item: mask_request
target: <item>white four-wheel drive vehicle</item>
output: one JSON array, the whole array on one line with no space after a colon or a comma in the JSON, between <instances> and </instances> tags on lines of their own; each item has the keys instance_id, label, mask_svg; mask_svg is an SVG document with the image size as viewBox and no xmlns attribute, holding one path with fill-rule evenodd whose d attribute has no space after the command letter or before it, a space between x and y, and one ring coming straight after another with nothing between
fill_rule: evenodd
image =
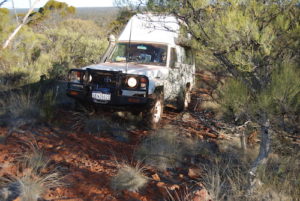
<instances>
[{"instance_id":1,"label":"white four-wheel drive vehicle","mask_svg":"<svg viewBox=\"0 0 300 201\"><path fill-rule=\"evenodd\" d=\"M99 64L92 65L81 68L70 70L69 75L67 94L79 100L105 107L127 108L127 110L134 112L142 112L145 120L150 127L155 127L159 122L161 118L165 104L171 104L176 106L178 110L184 110L188 105L190 101L190 93L194 83L195 64L191 49L177 44L180 26L175 17L171 16L158 16L150 14L139 14L132 17L119 37L116 41L110 36L110 46Z\"/></svg>"}]
</instances>

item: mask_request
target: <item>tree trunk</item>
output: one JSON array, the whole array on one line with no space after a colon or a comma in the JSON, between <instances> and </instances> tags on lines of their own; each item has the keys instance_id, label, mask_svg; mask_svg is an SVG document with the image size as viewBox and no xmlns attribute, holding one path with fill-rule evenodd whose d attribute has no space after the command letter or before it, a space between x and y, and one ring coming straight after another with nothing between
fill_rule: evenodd
<instances>
[{"instance_id":1,"label":"tree trunk","mask_svg":"<svg viewBox=\"0 0 300 201\"><path fill-rule=\"evenodd\" d=\"M255 190L257 186L257 185L261 185L261 181L256 177L258 167L266 163L268 158L268 155L270 151L270 145L271 143L269 130L270 126L270 121L267 116L266 114L263 114L261 121L261 138L259 154L258 155L254 162L252 163L251 168L249 172L250 176L249 179L249 183L248 194L251 195Z\"/></svg>"},{"instance_id":2,"label":"tree trunk","mask_svg":"<svg viewBox=\"0 0 300 201\"><path fill-rule=\"evenodd\" d=\"M247 150L247 145L245 131L244 129L240 135L241 146L244 156Z\"/></svg>"}]
</instances>

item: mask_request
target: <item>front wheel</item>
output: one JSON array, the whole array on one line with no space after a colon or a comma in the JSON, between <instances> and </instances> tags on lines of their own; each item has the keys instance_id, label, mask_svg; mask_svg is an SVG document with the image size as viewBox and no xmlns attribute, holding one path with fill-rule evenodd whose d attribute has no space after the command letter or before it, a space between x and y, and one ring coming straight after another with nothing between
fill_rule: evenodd
<instances>
[{"instance_id":1,"label":"front wheel","mask_svg":"<svg viewBox=\"0 0 300 201\"><path fill-rule=\"evenodd\" d=\"M161 93L155 93L153 99L149 104L149 105L146 110L143 114L144 118L145 116L144 120L148 128L152 129L156 129L158 126L161 120L163 112L164 105L163 98L163 94Z\"/></svg>"}]
</instances>

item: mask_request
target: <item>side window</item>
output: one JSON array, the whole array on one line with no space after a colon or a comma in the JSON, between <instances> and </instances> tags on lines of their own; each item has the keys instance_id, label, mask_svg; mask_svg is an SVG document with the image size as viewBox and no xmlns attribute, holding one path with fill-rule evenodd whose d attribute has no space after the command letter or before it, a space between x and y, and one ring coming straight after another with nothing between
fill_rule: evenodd
<instances>
[{"instance_id":1,"label":"side window","mask_svg":"<svg viewBox=\"0 0 300 201\"><path fill-rule=\"evenodd\" d=\"M177 62L177 56L176 49L175 48L171 48L170 61L170 67L175 67L175 62Z\"/></svg>"}]
</instances>

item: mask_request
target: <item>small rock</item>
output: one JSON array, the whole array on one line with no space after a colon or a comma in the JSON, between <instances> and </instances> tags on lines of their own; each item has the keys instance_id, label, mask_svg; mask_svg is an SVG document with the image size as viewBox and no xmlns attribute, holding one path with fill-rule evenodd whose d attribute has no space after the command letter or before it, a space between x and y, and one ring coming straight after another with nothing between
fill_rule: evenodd
<instances>
[{"instance_id":1,"label":"small rock","mask_svg":"<svg viewBox=\"0 0 300 201\"><path fill-rule=\"evenodd\" d=\"M184 178L184 175L183 174L179 174L179 178L182 179Z\"/></svg>"},{"instance_id":2,"label":"small rock","mask_svg":"<svg viewBox=\"0 0 300 201\"><path fill-rule=\"evenodd\" d=\"M188 172L188 176L191 178L195 179L200 177L201 173L201 169L196 167L192 167L194 168L189 168Z\"/></svg>"},{"instance_id":3,"label":"small rock","mask_svg":"<svg viewBox=\"0 0 300 201\"><path fill-rule=\"evenodd\" d=\"M155 173L155 174L152 175L153 180L158 181L160 181L160 179L159 175Z\"/></svg>"},{"instance_id":4,"label":"small rock","mask_svg":"<svg viewBox=\"0 0 300 201\"><path fill-rule=\"evenodd\" d=\"M166 184L163 182L159 182L155 185L157 185L157 187L162 188L162 187L166 187Z\"/></svg>"},{"instance_id":5,"label":"small rock","mask_svg":"<svg viewBox=\"0 0 300 201\"><path fill-rule=\"evenodd\" d=\"M176 184L168 186L168 189L174 191L175 190L179 190L180 189L179 185Z\"/></svg>"},{"instance_id":6,"label":"small rock","mask_svg":"<svg viewBox=\"0 0 300 201\"><path fill-rule=\"evenodd\" d=\"M211 201L211 198L206 189L202 189L197 191L194 193L193 201Z\"/></svg>"},{"instance_id":7,"label":"small rock","mask_svg":"<svg viewBox=\"0 0 300 201\"><path fill-rule=\"evenodd\" d=\"M57 155L53 155L52 157L54 161L59 162L63 160L63 157L59 154L55 154Z\"/></svg>"},{"instance_id":8,"label":"small rock","mask_svg":"<svg viewBox=\"0 0 300 201\"><path fill-rule=\"evenodd\" d=\"M182 121L185 122L191 121L192 118L190 114L188 113L184 113L182 116Z\"/></svg>"},{"instance_id":9,"label":"small rock","mask_svg":"<svg viewBox=\"0 0 300 201\"><path fill-rule=\"evenodd\" d=\"M46 147L44 148L49 148L50 149L54 147L54 145L52 144L48 144L44 145Z\"/></svg>"}]
</instances>

